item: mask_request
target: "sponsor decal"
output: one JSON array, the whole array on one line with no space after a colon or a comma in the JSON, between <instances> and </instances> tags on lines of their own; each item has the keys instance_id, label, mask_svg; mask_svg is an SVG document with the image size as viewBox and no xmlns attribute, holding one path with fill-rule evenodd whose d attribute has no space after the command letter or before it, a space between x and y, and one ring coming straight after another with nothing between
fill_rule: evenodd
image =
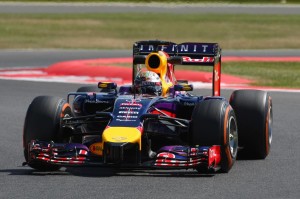
<instances>
[{"instance_id":1,"label":"sponsor decal","mask_svg":"<svg viewBox=\"0 0 300 199\"><path fill-rule=\"evenodd\" d=\"M120 103L119 109L117 113L118 113L116 121L124 121L128 122L135 121L138 119L139 110L141 109L143 105L140 102L142 101L139 99L129 99L125 101L127 102Z\"/></svg>"},{"instance_id":2,"label":"sponsor decal","mask_svg":"<svg viewBox=\"0 0 300 199\"><path fill-rule=\"evenodd\" d=\"M120 114L137 114L140 112L136 111L130 111L132 110L128 111L119 111Z\"/></svg>"},{"instance_id":3,"label":"sponsor decal","mask_svg":"<svg viewBox=\"0 0 300 199\"><path fill-rule=\"evenodd\" d=\"M195 106L195 103L191 102L184 102L183 105L186 106Z\"/></svg>"},{"instance_id":4,"label":"sponsor decal","mask_svg":"<svg viewBox=\"0 0 300 199\"><path fill-rule=\"evenodd\" d=\"M134 106L142 107L142 104L136 103L121 103L121 106L131 106L129 107Z\"/></svg>"},{"instance_id":5,"label":"sponsor decal","mask_svg":"<svg viewBox=\"0 0 300 199\"><path fill-rule=\"evenodd\" d=\"M119 142L123 141L127 139L127 137L119 136L115 136L117 137L112 137L112 139L118 142Z\"/></svg>"},{"instance_id":6,"label":"sponsor decal","mask_svg":"<svg viewBox=\"0 0 300 199\"><path fill-rule=\"evenodd\" d=\"M215 74L214 79L216 82L219 80L219 74L217 70L215 70L214 73Z\"/></svg>"},{"instance_id":7,"label":"sponsor decal","mask_svg":"<svg viewBox=\"0 0 300 199\"><path fill-rule=\"evenodd\" d=\"M214 62L214 58L212 57L204 57L201 59L195 59L188 57L183 57L183 62L193 62L198 63L196 62L200 63L204 63L206 62L210 63Z\"/></svg>"},{"instance_id":8,"label":"sponsor decal","mask_svg":"<svg viewBox=\"0 0 300 199\"><path fill-rule=\"evenodd\" d=\"M92 153L96 155L102 155L103 147L102 143L98 142L93 144L89 147L89 148Z\"/></svg>"},{"instance_id":9,"label":"sponsor decal","mask_svg":"<svg viewBox=\"0 0 300 199\"><path fill-rule=\"evenodd\" d=\"M140 45L139 50L142 51L151 52L157 49L154 49L154 45ZM177 45L172 45L170 46L160 46L159 45L158 50L163 51L164 51L170 48L171 53L172 52L175 52Z\"/></svg>"},{"instance_id":10,"label":"sponsor decal","mask_svg":"<svg viewBox=\"0 0 300 199\"><path fill-rule=\"evenodd\" d=\"M138 116L122 115L118 115L117 118L138 118Z\"/></svg>"},{"instance_id":11,"label":"sponsor decal","mask_svg":"<svg viewBox=\"0 0 300 199\"><path fill-rule=\"evenodd\" d=\"M139 99L129 99L125 101L127 102L136 103L141 102L141 100Z\"/></svg>"},{"instance_id":12,"label":"sponsor decal","mask_svg":"<svg viewBox=\"0 0 300 199\"><path fill-rule=\"evenodd\" d=\"M141 45L139 46L139 50L145 52L151 52L156 50L169 52L173 52L177 51L180 53L186 53L190 52L197 53L205 53L210 50L211 52L211 49L209 49L213 47L213 45L203 44L183 44L179 45L173 44L175 45L163 46L165 45L159 46L158 45L158 49L153 48L156 46L152 45Z\"/></svg>"},{"instance_id":13,"label":"sponsor decal","mask_svg":"<svg viewBox=\"0 0 300 199\"><path fill-rule=\"evenodd\" d=\"M119 109L125 110L123 109L127 110L129 109L132 110L138 110L142 108L140 107L129 107L125 106L124 108L124 106L119 108Z\"/></svg>"},{"instance_id":14,"label":"sponsor decal","mask_svg":"<svg viewBox=\"0 0 300 199\"><path fill-rule=\"evenodd\" d=\"M125 122L133 122L137 120L124 119L116 119L116 121Z\"/></svg>"},{"instance_id":15,"label":"sponsor decal","mask_svg":"<svg viewBox=\"0 0 300 199\"><path fill-rule=\"evenodd\" d=\"M157 156L157 158L175 158L176 156L174 154L166 152L161 152L163 153L159 153Z\"/></svg>"},{"instance_id":16,"label":"sponsor decal","mask_svg":"<svg viewBox=\"0 0 300 199\"><path fill-rule=\"evenodd\" d=\"M105 100L101 101L97 99L96 98L96 102L95 100L90 100L88 99L84 101L87 103L91 103L98 104L96 103L101 104L108 104L112 102Z\"/></svg>"}]
</instances>

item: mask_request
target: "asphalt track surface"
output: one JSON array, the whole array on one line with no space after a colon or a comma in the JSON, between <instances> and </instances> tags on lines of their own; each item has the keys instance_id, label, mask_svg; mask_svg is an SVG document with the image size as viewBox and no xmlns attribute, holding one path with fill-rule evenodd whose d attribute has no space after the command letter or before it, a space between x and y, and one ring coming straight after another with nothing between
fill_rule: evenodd
<instances>
[{"instance_id":1,"label":"asphalt track surface","mask_svg":"<svg viewBox=\"0 0 300 199\"><path fill-rule=\"evenodd\" d=\"M238 4L181 4L171 3L167 4L151 3L146 4L140 3L141 4L121 3L17 3L11 3L0 3L0 13L123 13L127 12L144 13L156 12L157 13L175 13L180 14L195 13L199 13L206 14L204 13L227 14L282 14L286 15L291 14L300 14L300 4L269 4L265 5L259 4L252 4L248 5Z\"/></svg>"},{"instance_id":2,"label":"asphalt track surface","mask_svg":"<svg viewBox=\"0 0 300 199\"><path fill-rule=\"evenodd\" d=\"M1 101L0 106L1 121L0 148L0 198L96 198L142 198L230 198L300 198L300 175L299 171L300 165L300 130L299 125L300 121L299 114L300 106L299 102L300 93L276 92L271 92L274 110L273 141L270 155L264 160L238 160L229 174L200 174L192 170L118 170L103 168L63 168L57 172L37 172L26 166L20 166L24 160L22 149L22 130L27 107L36 95L48 95L65 97L68 92L76 91L80 84L53 83L4 80L0 80ZM210 95L210 90L203 89L195 91L195 94L204 95ZM228 99L232 91L224 90L222 94ZM17 64L19 56L14 56ZM29 65L24 60L23 66ZM38 63L38 65L46 65L46 63ZM48 57L50 63L52 58Z\"/></svg>"}]
</instances>

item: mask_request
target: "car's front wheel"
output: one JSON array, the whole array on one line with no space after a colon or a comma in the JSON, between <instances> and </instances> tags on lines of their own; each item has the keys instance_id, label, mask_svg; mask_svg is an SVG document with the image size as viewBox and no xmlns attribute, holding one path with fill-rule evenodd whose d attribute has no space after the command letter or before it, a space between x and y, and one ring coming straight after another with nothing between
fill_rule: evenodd
<instances>
[{"instance_id":1,"label":"car's front wheel","mask_svg":"<svg viewBox=\"0 0 300 199\"><path fill-rule=\"evenodd\" d=\"M191 145L208 146L219 145L221 148L221 171L227 173L232 167L235 161L237 156L238 142L238 132L236 119L235 114L231 106L224 100L213 99L211 100L206 100L196 105L193 112L191 121L190 126L190 141Z\"/></svg>"},{"instance_id":2,"label":"car's front wheel","mask_svg":"<svg viewBox=\"0 0 300 199\"><path fill-rule=\"evenodd\" d=\"M31 140L48 141L56 141L60 142L63 141L63 137L61 129L62 118L67 117L71 117L72 113L71 109L68 103L63 99L58 97L46 96L37 96L32 102L29 106L25 119L23 137L24 156L30 167L38 170L49 171L57 170L61 167L54 165L32 161L31 163L29 155L29 144Z\"/></svg>"}]
</instances>

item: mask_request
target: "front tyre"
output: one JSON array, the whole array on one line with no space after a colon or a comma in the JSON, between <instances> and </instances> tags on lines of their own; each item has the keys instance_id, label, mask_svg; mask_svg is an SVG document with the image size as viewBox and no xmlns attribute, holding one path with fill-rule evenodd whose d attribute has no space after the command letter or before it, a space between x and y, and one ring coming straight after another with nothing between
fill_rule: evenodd
<instances>
[{"instance_id":1,"label":"front tyre","mask_svg":"<svg viewBox=\"0 0 300 199\"><path fill-rule=\"evenodd\" d=\"M193 112L191 121L190 126L190 145L209 146L217 145L221 146L221 172L227 173L232 167L235 161L237 156L238 140L238 132L236 119L235 114L229 103L223 100L213 99L211 100L206 100L196 105Z\"/></svg>"},{"instance_id":2,"label":"front tyre","mask_svg":"<svg viewBox=\"0 0 300 199\"><path fill-rule=\"evenodd\" d=\"M271 144L272 140L272 132L273 114L272 99L270 95L265 91L253 90L238 90L233 92L230 99L230 103L234 110L236 114L239 131L239 143L242 151L243 158L264 159L266 158L270 151Z\"/></svg>"},{"instance_id":3,"label":"front tyre","mask_svg":"<svg viewBox=\"0 0 300 199\"><path fill-rule=\"evenodd\" d=\"M63 99L58 97L46 96L40 96L35 98L29 106L25 119L23 137L24 156L30 167L39 170L48 171L52 171L57 170L61 167L53 165L37 162L30 162L29 151L29 144L31 140L50 141L63 142L63 137L61 129L62 118L67 117L71 117L72 113L71 109L68 103Z\"/></svg>"}]
</instances>

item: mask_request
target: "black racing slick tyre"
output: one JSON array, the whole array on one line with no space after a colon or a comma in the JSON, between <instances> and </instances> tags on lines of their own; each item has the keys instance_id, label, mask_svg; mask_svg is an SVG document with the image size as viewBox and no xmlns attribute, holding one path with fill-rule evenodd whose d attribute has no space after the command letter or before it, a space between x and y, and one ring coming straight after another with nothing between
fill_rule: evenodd
<instances>
[{"instance_id":1,"label":"black racing slick tyre","mask_svg":"<svg viewBox=\"0 0 300 199\"><path fill-rule=\"evenodd\" d=\"M241 148L241 152L242 158L249 159L265 159L269 153L271 145L272 139L272 130L273 116L272 99L269 94L265 91L253 90L238 90L233 92L230 99L230 103L234 110L236 114L239 131L239 145Z\"/></svg>"},{"instance_id":2,"label":"black racing slick tyre","mask_svg":"<svg viewBox=\"0 0 300 199\"><path fill-rule=\"evenodd\" d=\"M78 87L77 92L100 92L100 89L96 86L84 86L79 88Z\"/></svg>"},{"instance_id":3,"label":"black racing slick tyre","mask_svg":"<svg viewBox=\"0 0 300 199\"><path fill-rule=\"evenodd\" d=\"M60 167L55 165L45 164L47 163L33 162L29 161L30 158L28 150L30 141L33 140L46 141L63 142L63 136L61 130L61 126L62 118L72 116L72 112L70 107L68 103L63 99L58 97L46 96L37 96L32 102L29 106L25 119L23 137L24 156L29 166L35 169L45 171L54 171L59 169Z\"/></svg>"},{"instance_id":4,"label":"black racing slick tyre","mask_svg":"<svg viewBox=\"0 0 300 199\"><path fill-rule=\"evenodd\" d=\"M227 173L232 167L235 161L237 156L238 140L238 132L235 114L233 110L227 101L215 99L206 100L196 105L193 112L191 121L190 126L190 144L193 145L206 146L221 145L221 172Z\"/></svg>"}]
</instances>

